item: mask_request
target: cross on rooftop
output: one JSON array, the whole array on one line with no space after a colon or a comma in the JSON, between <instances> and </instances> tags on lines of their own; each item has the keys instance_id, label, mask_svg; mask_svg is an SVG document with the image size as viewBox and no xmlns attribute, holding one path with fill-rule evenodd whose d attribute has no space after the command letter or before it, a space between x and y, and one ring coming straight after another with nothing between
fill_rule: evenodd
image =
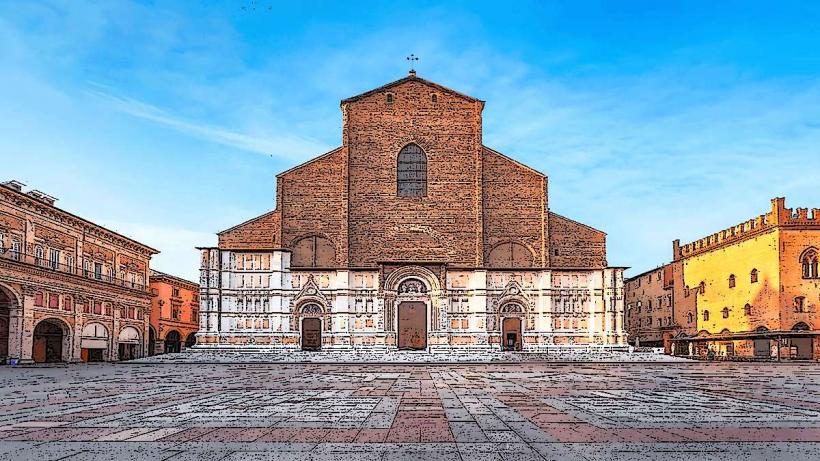
<instances>
[{"instance_id":1,"label":"cross on rooftop","mask_svg":"<svg viewBox=\"0 0 820 461\"><path fill-rule=\"evenodd\" d=\"M412 66L413 66L413 62L419 60L419 58L413 54L410 54L410 55L406 57L406 60L410 62L411 66L410 73L415 74L415 71Z\"/></svg>"}]
</instances>

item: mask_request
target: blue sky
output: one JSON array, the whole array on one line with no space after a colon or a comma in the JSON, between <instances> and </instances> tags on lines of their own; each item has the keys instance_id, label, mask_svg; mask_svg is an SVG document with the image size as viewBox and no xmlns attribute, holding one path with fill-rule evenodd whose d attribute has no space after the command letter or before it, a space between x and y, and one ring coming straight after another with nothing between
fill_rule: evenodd
<instances>
[{"instance_id":1,"label":"blue sky","mask_svg":"<svg viewBox=\"0 0 820 461\"><path fill-rule=\"evenodd\" d=\"M610 264L632 266L633 275L669 260L673 238L688 242L767 211L771 197L787 196L787 206L820 207L820 2L560 2L509 3L500 9L497 2L357 2L348 6L328 2L281 4L266 1L92 2L73 1L0 2L0 179L17 179L60 198L60 206L162 250L152 263L158 269L197 280L197 245L215 244L214 233L274 208L275 174L341 144L340 100L407 75L406 54L416 53L418 75L484 100L484 143L550 175L550 209L606 231Z\"/></svg>"}]
</instances>

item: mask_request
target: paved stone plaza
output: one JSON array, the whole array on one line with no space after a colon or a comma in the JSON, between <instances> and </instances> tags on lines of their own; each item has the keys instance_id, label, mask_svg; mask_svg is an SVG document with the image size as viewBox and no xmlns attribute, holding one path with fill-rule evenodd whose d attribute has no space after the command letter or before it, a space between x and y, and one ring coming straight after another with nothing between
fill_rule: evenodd
<instances>
[{"instance_id":1,"label":"paved stone plaza","mask_svg":"<svg viewBox=\"0 0 820 461\"><path fill-rule=\"evenodd\" d=\"M540 363L400 365L348 364L85 364L23 368L0 367L0 458L5 459L164 459L341 460L412 459L461 460L505 459L725 460L816 459L820 456L820 367L814 364L674 363Z\"/></svg>"}]
</instances>

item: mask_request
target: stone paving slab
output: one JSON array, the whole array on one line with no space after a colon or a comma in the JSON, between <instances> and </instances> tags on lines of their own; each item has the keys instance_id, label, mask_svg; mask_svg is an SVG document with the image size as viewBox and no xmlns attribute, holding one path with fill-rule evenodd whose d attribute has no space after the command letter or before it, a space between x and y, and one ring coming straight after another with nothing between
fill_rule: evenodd
<instances>
[{"instance_id":1,"label":"stone paving slab","mask_svg":"<svg viewBox=\"0 0 820 461\"><path fill-rule=\"evenodd\" d=\"M67 366L0 369L0 459L71 459L206 459L391 460L395 459L598 460L726 460L819 459L820 447L820 367L815 364L661 363L528 363L476 364L232 364L80 364Z\"/></svg>"}]
</instances>

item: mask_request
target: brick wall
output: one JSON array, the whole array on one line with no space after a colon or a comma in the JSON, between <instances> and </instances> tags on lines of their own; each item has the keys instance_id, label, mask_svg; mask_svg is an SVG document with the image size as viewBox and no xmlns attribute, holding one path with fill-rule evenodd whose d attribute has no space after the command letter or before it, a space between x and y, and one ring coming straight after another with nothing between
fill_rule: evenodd
<instances>
[{"instance_id":1,"label":"brick wall","mask_svg":"<svg viewBox=\"0 0 820 461\"><path fill-rule=\"evenodd\" d=\"M418 261L445 261L460 265L480 265L482 260L481 201L480 183L481 173L481 118L482 102L446 91L410 77L402 83L342 104L346 115L344 144L349 148L350 200L350 264L354 266L374 266L378 261L391 260ZM396 173L397 157L400 150L410 142L420 145L427 157L427 196L418 198L397 197ZM393 104L387 103L387 93L393 93ZM437 102L432 101L432 94L436 94Z\"/></svg>"},{"instance_id":2,"label":"brick wall","mask_svg":"<svg viewBox=\"0 0 820 461\"><path fill-rule=\"evenodd\" d=\"M339 148L277 176L278 184L277 204L281 212L281 241L283 247L290 248L296 240L309 235L319 235L327 238L335 245L337 263L341 265L347 264L347 176L347 158L346 149Z\"/></svg>"},{"instance_id":3,"label":"brick wall","mask_svg":"<svg viewBox=\"0 0 820 461\"><path fill-rule=\"evenodd\" d=\"M606 234L590 227L554 213L549 212L549 234L550 262L552 267L560 268L564 267L568 268L577 267L601 268L607 266L606 255Z\"/></svg>"},{"instance_id":4,"label":"brick wall","mask_svg":"<svg viewBox=\"0 0 820 461\"><path fill-rule=\"evenodd\" d=\"M548 233L548 220L543 219L547 212L547 178L541 174L486 147L483 151L483 206L485 258L493 247L501 242L514 241L523 243L534 252L534 264L539 267L546 266L549 259L549 245L544 238Z\"/></svg>"},{"instance_id":5,"label":"brick wall","mask_svg":"<svg viewBox=\"0 0 820 461\"><path fill-rule=\"evenodd\" d=\"M279 211L275 210L224 231L219 234L219 247L223 248L238 249L267 249L280 247L279 236L280 221L281 215Z\"/></svg>"},{"instance_id":6,"label":"brick wall","mask_svg":"<svg viewBox=\"0 0 820 461\"><path fill-rule=\"evenodd\" d=\"M291 248L302 236L323 236L335 244L338 266L373 267L384 261L447 263L451 267L483 267L491 250L500 243L515 242L524 245L534 256L521 267L605 268L605 234L587 226L548 212L547 178L540 173L482 145L482 113L484 102L412 76L342 102L343 146L277 176L277 210L220 234L220 247L242 249L277 247ZM427 194L423 197L397 197L397 155L409 142L419 145L427 158Z\"/></svg>"}]
</instances>

